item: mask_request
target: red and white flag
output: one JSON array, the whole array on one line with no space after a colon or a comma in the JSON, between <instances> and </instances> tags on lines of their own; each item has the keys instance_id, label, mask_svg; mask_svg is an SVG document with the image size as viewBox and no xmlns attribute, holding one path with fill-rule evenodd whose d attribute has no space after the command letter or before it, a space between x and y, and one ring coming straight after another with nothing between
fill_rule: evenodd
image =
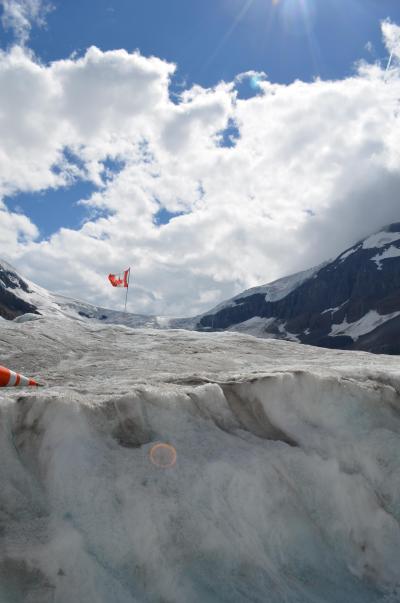
<instances>
[{"instance_id":1,"label":"red and white flag","mask_svg":"<svg viewBox=\"0 0 400 603\"><path fill-rule=\"evenodd\" d=\"M129 284L130 268L128 268L128 269L119 274L110 274L109 273L108 278L110 282L113 287L119 287L128 288Z\"/></svg>"}]
</instances>

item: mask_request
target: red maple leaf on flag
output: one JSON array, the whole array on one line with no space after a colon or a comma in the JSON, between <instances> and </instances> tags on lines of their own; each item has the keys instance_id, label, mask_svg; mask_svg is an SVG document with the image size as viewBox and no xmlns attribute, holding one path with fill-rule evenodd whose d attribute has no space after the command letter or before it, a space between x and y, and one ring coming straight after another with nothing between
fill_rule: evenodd
<instances>
[{"instance_id":1,"label":"red maple leaf on flag","mask_svg":"<svg viewBox=\"0 0 400 603\"><path fill-rule=\"evenodd\" d=\"M110 282L113 287L121 287L128 288L129 284L129 275L130 269L128 269L119 274L110 274L109 273L108 278Z\"/></svg>"}]
</instances>

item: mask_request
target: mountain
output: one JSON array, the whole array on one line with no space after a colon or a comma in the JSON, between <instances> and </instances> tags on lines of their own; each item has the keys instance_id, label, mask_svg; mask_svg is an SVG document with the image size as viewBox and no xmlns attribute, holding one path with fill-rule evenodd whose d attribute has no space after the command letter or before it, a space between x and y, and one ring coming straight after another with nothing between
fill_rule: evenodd
<instances>
[{"instance_id":1,"label":"mountain","mask_svg":"<svg viewBox=\"0 0 400 603\"><path fill-rule=\"evenodd\" d=\"M154 316L125 313L121 311L110 310L81 301L52 293L24 278L7 262L0 260L0 317L19 322L50 315L55 316L64 316L75 319L100 321L104 323L121 324L132 327L149 327L158 328L162 326L164 319Z\"/></svg>"},{"instance_id":2,"label":"mountain","mask_svg":"<svg viewBox=\"0 0 400 603\"><path fill-rule=\"evenodd\" d=\"M0 317L21 321L45 315L61 315L76 319L126 325L130 327L177 328L202 331L231 330L262 337L282 339L322 347L390 354L400 354L400 222L390 225L360 241L340 254L337 258L296 274L285 277L268 284L247 290L200 316L180 319L131 314L107 309L52 293L23 278L12 266L0 260Z\"/></svg>"},{"instance_id":3,"label":"mountain","mask_svg":"<svg viewBox=\"0 0 400 603\"><path fill-rule=\"evenodd\" d=\"M27 313L39 314L36 306L30 302L30 296L33 291L25 280L22 279L10 265L3 261L0 264L0 317L10 320Z\"/></svg>"},{"instance_id":4,"label":"mountain","mask_svg":"<svg viewBox=\"0 0 400 603\"><path fill-rule=\"evenodd\" d=\"M322 347L369 351L377 353L400 354L400 223L394 223L358 242L333 260L311 269L244 292L197 318L193 327L199 330L234 330L259 336L285 339Z\"/></svg>"}]
</instances>

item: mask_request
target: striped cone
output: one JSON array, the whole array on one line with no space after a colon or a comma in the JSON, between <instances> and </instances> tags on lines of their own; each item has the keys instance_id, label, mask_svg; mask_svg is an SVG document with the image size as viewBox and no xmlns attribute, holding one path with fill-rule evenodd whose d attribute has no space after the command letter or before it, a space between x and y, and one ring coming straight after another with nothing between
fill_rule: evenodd
<instances>
[{"instance_id":1,"label":"striped cone","mask_svg":"<svg viewBox=\"0 0 400 603\"><path fill-rule=\"evenodd\" d=\"M5 367L0 366L0 387L33 386L40 386L35 380L28 378Z\"/></svg>"}]
</instances>

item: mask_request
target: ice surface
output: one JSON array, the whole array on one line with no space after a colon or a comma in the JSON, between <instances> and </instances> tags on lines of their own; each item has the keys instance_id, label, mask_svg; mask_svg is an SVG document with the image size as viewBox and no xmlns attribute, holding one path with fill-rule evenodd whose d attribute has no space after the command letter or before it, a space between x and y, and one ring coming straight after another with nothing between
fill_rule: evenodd
<instances>
[{"instance_id":1,"label":"ice surface","mask_svg":"<svg viewBox=\"0 0 400 603\"><path fill-rule=\"evenodd\" d=\"M1 329L1 363L47 384L40 390L3 390L0 400L0 603L247 603L371 603L400 601L400 524L400 358L327 350L276 340L264 340L236 333L197 333L185 331L134 330L121 326L97 325L55 316L20 324L6 322ZM150 450L157 441L174 445L178 460L173 468L161 469L150 463Z\"/></svg>"}]
</instances>

